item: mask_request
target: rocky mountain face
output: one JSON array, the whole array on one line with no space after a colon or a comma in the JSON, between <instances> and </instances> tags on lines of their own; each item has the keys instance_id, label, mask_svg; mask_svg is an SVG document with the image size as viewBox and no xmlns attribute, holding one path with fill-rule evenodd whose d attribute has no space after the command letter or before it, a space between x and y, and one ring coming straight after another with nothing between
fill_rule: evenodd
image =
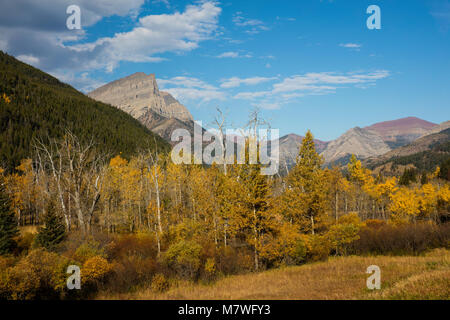
<instances>
[{"instance_id":1,"label":"rocky mountain face","mask_svg":"<svg viewBox=\"0 0 450 320\"><path fill-rule=\"evenodd\" d=\"M365 160L363 164L377 172L381 171L386 174L395 173L398 166L408 166L423 170L432 170L434 166L438 165L450 156L450 127L439 132L426 135L405 146L397 148L377 157L372 157Z\"/></svg>"},{"instance_id":2,"label":"rocky mountain face","mask_svg":"<svg viewBox=\"0 0 450 320\"><path fill-rule=\"evenodd\" d=\"M177 128L185 128L191 131L194 125L192 116L185 106L181 104L172 96L168 92L160 91L154 74L148 75L142 72L138 72L124 78L113 81L89 93L88 96L99 101L110 104L128 113L145 125L149 129L158 134L166 140L170 141L172 131Z\"/></svg>"},{"instance_id":3,"label":"rocky mountain face","mask_svg":"<svg viewBox=\"0 0 450 320\"><path fill-rule=\"evenodd\" d=\"M390 121L380 122L364 128L365 129L374 132L379 135L390 148L396 148L410 143L422 136L426 134L432 129L438 125L415 117L409 117Z\"/></svg>"},{"instance_id":4,"label":"rocky mountain face","mask_svg":"<svg viewBox=\"0 0 450 320\"><path fill-rule=\"evenodd\" d=\"M349 130L337 139L330 142L321 154L324 158L327 164L340 164L340 162L349 158L353 154L360 158L366 158L383 154L390 151L390 147L386 144L380 136L374 132L363 128L356 127Z\"/></svg>"},{"instance_id":5,"label":"rocky mountain face","mask_svg":"<svg viewBox=\"0 0 450 320\"><path fill-rule=\"evenodd\" d=\"M446 121L441 123L440 124L433 127L424 134L423 136L430 135L432 134L441 132L449 128L450 128L450 121Z\"/></svg>"},{"instance_id":6,"label":"rocky mountain face","mask_svg":"<svg viewBox=\"0 0 450 320\"><path fill-rule=\"evenodd\" d=\"M409 117L401 119L377 123L364 128L356 127L351 129L335 140L328 142L315 140L317 151L323 156L326 165L344 165L353 153L360 159L367 159L366 163L372 167L385 162L392 158L404 157L430 150L435 144L449 138L444 134L438 134L444 130L450 128L450 121L444 122L439 125L414 117ZM128 113L137 119L149 129L173 144L177 142L171 142L172 132L176 129L185 129L193 135L195 123L189 111L172 96L168 93L159 90L154 74L149 75L139 72L105 85L91 92L88 96L102 102L110 104ZM289 134L279 139L280 163L280 168L287 171L295 163L303 137L295 134Z\"/></svg>"},{"instance_id":7,"label":"rocky mountain face","mask_svg":"<svg viewBox=\"0 0 450 320\"><path fill-rule=\"evenodd\" d=\"M287 166L288 168L294 165L303 139L305 137L294 134L289 134L284 136L279 139L279 147L280 163L280 167L284 170ZM320 140L314 139L316 149L319 153L323 151L326 147L328 143Z\"/></svg>"},{"instance_id":8,"label":"rocky mountain face","mask_svg":"<svg viewBox=\"0 0 450 320\"><path fill-rule=\"evenodd\" d=\"M408 155L427 150L428 147L423 147L423 143L413 144L416 140L422 137L440 132L450 127L450 121L444 122L439 125L414 117L405 118L377 123L367 127L362 128L358 127L351 129L335 140L327 142L316 140L316 149L323 156L326 165L345 165L353 153L360 159L373 159L368 162L372 163L375 159L381 158L384 162L387 158ZM279 139L280 151L280 167L292 166L295 162L303 137L293 134L289 134ZM440 138L435 137L432 141L441 140L441 135Z\"/></svg>"}]
</instances>

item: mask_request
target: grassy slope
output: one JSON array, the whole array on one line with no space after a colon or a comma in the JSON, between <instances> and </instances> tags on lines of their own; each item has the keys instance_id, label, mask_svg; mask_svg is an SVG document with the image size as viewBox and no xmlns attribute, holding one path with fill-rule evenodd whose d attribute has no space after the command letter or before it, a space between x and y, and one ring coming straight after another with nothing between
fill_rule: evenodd
<instances>
[{"instance_id":1,"label":"grassy slope","mask_svg":"<svg viewBox=\"0 0 450 320\"><path fill-rule=\"evenodd\" d=\"M155 294L149 289L126 295L107 296L107 298L126 299L252 299L273 299L277 300L288 299L450 299L450 250L438 249L424 256L416 257L407 256L401 257L389 257L385 256L371 257L346 257L332 258L328 261L294 267L290 267L253 274L227 277L211 285L182 284L162 294ZM379 266L381 270L382 289L373 291L366 289L367 267L374 264Z\"/></svg>"}]
</instances>

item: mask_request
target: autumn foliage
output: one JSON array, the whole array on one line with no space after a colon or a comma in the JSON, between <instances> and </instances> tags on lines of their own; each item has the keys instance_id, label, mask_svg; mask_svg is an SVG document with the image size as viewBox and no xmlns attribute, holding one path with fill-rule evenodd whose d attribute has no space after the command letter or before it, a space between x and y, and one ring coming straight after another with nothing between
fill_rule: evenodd
<instances>
[{"instance_id":1,"label":"autumn foliage","mask_svg":"<svg viewBox=\"0 0 450 320\"><path fill-rule=\"evenodd\" d=\"M97 156L95 149L83 148L73 136L53 145L59 152L72 155L58 163L58 156L40 145L41 158L24 160L14 173L1 175L8 202L2 200L21 226L40 226L40 236L12 234L10 246L0 258L0 297L8 299L67 298L89 297L99 291L128 292L144 286L156 292L163 292L178 281L210 282L223 276L328 259L329 255L367 254L419 254L432 248L449 246L450 234L448 223L450 204L450 183L440 177L439 169L423 174L427 178L404 185L399 184L398 178L375 175L353 156L346 169L324 168L322 159L316 151L312 134L308 131L300 149L296 164L285 177L261 175L261 166L251 163L227 165L225 171L221 166L179 165L172 163L167 155L148 151L128 159L119 155L107 160ZM81 267L83 291L77 293L69 292L65 286L65 269L70 263Z\"/></svg>"}]
</instances>

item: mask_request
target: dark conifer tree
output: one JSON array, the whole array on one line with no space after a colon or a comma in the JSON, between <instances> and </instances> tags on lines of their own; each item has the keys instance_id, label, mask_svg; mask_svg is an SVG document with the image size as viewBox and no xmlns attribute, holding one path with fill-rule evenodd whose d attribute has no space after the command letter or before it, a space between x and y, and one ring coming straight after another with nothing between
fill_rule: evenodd
<instances>
[{"instance_id":1,"label":"dark conifer tree","mask_svg":"<svg viewBox=\"0 0 450 320\"><path fill-rule=\"evenodd\" d=\"M16 219L14 213L11 208L9 198L4 189L4 185L0 183L0 255L11 253L14 248L16 247L16 243L14 239L17 236L18 232L17 220Z\"/></svg>"},{"instance_id":2,"label":"dark conifer tree","mask_svg":"<svg viewBox=\"0 0 450 320\"><path fill-rule=\"evenodd\" d=\"M36 237L36 243L41 246L51 251L56 249L61 242L65 239L66 235L66 231L65 226L63 222L62 217L57 214L55 206L55 200L51 199L47 207L47 211L44 217L44 226L40 228L38 233Z\"/></svg>"}]
</instances>

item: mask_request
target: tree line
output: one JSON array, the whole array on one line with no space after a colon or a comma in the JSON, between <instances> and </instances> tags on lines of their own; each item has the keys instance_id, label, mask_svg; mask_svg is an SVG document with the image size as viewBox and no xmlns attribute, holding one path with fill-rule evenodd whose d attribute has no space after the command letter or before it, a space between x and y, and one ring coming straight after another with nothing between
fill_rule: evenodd
<instances>
[{"instance_id":1,"label":"tree line","mask_svg":"<svg viewBox=\"0 0 450 320\"><path fill-rule=\"evenodd\" d=\"M24 159L13 174L1 173L4 187L19 226L48 224L45 219L49 212L56 212L68 233L79 232L86 236L96 232L113 234L136 233L148 233L155 236L158 254L180 239L202 238L218 247L248 248L253 252L253 264L255 269L285 258L288 250L296 250L296 243L302 239L307 242L321 239L336 248L357 236L358 227L366 221L376 219L395 224L405 224L423 221L438 224L448 220L450 201L450 183L439 178L440 168L428 174L424 181L401 185L397 177L374 176L354 155L348 164L346 175L338 168L324 168L321 156L316 152L312 134L308 132L302 143L295 165L286 177L261 175L261 165L251 164L219 166L177 165L171 162L169 156L154 149L142 152L128 160L119 154L109 160L104 154L97 152L94 143L83 143L68 131L62 140L53 140L48 144L35 140L35 159Z\"/></svg>"}]
</instances>

